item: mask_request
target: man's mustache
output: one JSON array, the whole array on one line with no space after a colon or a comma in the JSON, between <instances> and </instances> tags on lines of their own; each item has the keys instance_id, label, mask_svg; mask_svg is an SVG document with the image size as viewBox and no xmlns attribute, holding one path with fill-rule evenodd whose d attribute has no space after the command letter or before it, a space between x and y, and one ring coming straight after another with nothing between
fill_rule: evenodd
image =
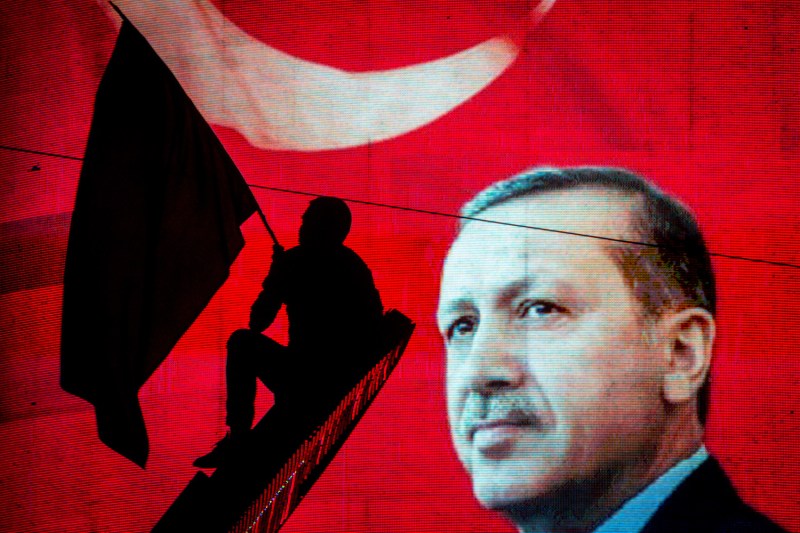
<instances>
[{"instance_id":1,"label":"man's mustache","mask_svg":"<svg viewBox=\"0 0 800 533\"><path fill-rule=\"evenodd\" d=\"M542 407L538 403L528 396L513 392L506 393L501 392L489 394L471 393L466 399L461 419L461 431L468 434L473 433L477 427L497 422L506 422L518 425L525 425L540 429L544 424L544 415Z\"/></svg>"}]
</instances>

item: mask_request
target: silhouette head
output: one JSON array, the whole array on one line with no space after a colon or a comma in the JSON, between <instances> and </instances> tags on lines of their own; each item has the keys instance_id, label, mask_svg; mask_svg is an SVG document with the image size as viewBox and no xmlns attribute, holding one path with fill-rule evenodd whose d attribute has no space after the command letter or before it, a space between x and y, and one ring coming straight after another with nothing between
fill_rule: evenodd
<instances>
[{"instance_id":1,"label":"silhouette head","mask_svg":"<svg viewBox=\"0 0 800 533\"><path fill-rule=\"evenodd\" d=\"M300 245L339 245L343 243L350 230L352 218L350 210L343 200L333 197L318 197L310 202L309 206L303 215L299 236Z\"/></svg>"}]
</instances>

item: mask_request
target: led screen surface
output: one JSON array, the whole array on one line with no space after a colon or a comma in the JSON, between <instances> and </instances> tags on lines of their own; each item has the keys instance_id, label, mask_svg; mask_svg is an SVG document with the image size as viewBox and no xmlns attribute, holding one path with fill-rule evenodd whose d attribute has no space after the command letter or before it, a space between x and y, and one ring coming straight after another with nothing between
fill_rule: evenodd
<instances>
[{"instance_id":1,"label":"led screen surface","mask_svg":"<svg viewBox=\"0 0 800 533\"><path fill-rule=\"evenodd\" d=\"M610 165L634 169L685 201L696 213L712 252L719 293L718 334L712 371L713 387L706 442L746 501L791 531L799 531L800 364L797 359L798 231L796 170L800 151L800 103L797 86L799 12L793 2L659 2L560 0L533 8L526 2L443 1L176 2L117 3L154 47L209 122L247 181L282 245L294 246L304 208L315 194L348 199L354 224L347 243L371 268L385 306L401 310L418 324L410 345L394 374L341 451L286 525L284 531L514 531L512 524L479 507L451 446L444 399L444 349L434 321L442 263L455 232L458 208L482 187L532 166ZM18 3L0 7L0 134L2 275L0 279L0 531L148 531L194 475L193 461L225 433L225 342L232 331L246 325L250 306L269 267L271 240L256 216L242 226L246 244L231 269L229 279L139 393L150 438L150 458L144 470L110 450L97 439L93 406L59 389L59 351L64 261L68 230L97 87L114 46L119 20L104 4L88 1ZM286 342L286 318L282 314L268 333ZM256 409L263 414L273 400L260 388Z\"/></svg>"}]
</instances>

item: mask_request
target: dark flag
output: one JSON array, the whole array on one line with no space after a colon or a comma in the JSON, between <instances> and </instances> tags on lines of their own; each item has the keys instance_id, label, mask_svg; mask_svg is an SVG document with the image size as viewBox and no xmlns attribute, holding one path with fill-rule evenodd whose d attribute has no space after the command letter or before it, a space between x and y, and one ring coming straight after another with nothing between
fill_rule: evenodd
<instances>
[{"instance_id":1,"label":"dark flag","mask_svg":"<svg viewBox=\"0 0 800 533\"><path fill-rule=\"evenodd\" d=\"M244 179L210 128L167 67L142 36L126 19L98 90L70 230L65 270L61 349L61 387L95 405L99 437L107 445L144 468L150 448L137 393L228 277L230 267L244 243L239 227L258 207Z\"/></svg>"}]
</instances>

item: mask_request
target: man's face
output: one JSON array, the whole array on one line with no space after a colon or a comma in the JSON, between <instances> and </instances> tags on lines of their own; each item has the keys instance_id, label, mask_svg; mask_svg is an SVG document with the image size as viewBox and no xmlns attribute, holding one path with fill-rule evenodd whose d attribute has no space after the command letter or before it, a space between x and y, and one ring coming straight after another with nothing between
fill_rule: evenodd
<instances>
[{"instance_id":1,"label":"man's face","mask_svg":"<svg viewBox=\"0 0 800 533\"><path fill-rule=\"evenodd\" d=\"M664 373L663 353L647 335L641 309L602 240L474 221L467 224L449 252L443 272L438 315L439 329L446 340L448 412L452 437L459 458L471 476L476 497L485 507L502 509L516 503L540 501L576 488L614 485L639 474L655 451L665 414L660 388ZM636 200L599 189L577 189L514 199L485 210L479 218L586 234L630 239L627 215Z\"/></svg>"}]
</instances>

